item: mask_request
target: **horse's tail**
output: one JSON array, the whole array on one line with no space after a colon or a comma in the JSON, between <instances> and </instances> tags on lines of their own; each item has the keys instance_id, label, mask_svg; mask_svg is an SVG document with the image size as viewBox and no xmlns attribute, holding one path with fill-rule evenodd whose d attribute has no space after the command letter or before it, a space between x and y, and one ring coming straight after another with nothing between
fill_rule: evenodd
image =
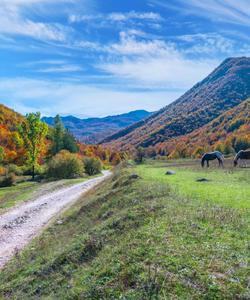
<instances>
[{"instance_id":1,"label":"horse's tail","mask_svg":"<svg viewBox=\"0 0 250 300\"><path fill-rule=\"evenodd\" d=\"M238 162L238 160L240 157L243 151L241 149L236 155L234 159L234 166L237 166Z\"/></svg>"}]
</instances>

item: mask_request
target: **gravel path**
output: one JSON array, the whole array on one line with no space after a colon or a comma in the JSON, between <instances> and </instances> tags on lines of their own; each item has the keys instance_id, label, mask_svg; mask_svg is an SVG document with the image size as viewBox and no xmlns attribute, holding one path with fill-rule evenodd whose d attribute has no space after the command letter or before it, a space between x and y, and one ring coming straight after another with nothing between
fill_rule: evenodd
<instances>
[{"instance_id":1,"label":"gravel path","mask_svg":"<svg viewBox=\"0 0 250 300\"><path fill-rule=\"evenodd\" d=\"M42 228L48 224L51 219L64 209L78 200L80 196L94 187L111 175L110 171L104 171L103 176L88 180L88 181L58 190L54 192L43 195L33 201L26 202L19 206L12 209L0 216L0 270L16 252L24 248L34 237L38 235Z\"/></svg>"}]
</instances>

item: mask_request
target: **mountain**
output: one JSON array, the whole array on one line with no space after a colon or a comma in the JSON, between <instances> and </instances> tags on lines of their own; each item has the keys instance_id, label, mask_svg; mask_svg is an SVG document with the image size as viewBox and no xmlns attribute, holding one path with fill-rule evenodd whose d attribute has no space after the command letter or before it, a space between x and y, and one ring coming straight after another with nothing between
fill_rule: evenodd
<instances>
[{"instance_id":1,"label":"mountain","mask_svg":"<svg viewBox=\"0 0 250 300\"><path fill-rule=\"evenodd\" d=\"M110 116L103 118L97 118L81 119L71 116L61 117L62 121L65 127L71 131L79 141L91 144L95 144L102 140L106 137L122 129L151 115L151 113L144 110L137 110L128 113L114 116ZM52 126L54 121L53 117L45 117L41 120Z\"/></svg>"},{"instance_id":2,"label":"mountain","mask_svg":"<svg viewBox=\"0 0 250 300\"><path fill-rule=\"evenodd\" d=\"M163 148L171 157L196 156L204 152L217 149L221 151L227 147L228 151L234 147L237 153L237 141L248 141L244 143L250 144L250 98L224 113L209 123L200 128L195 130L191 133L159 144L155 147L162 150Z\"/></svg>"},{"instance_id":3,"label":"mountain","mask_svg":"<svg viewBox=\"0 0 250 300\"><path fill-rule=\"evenodd\" d=\"M170 139L187 134L205 125L223 113L239 104L250 96L250 58L244 57L238 58L228 58L206 78L197 84L174 102L147 118L103 140L102 142L116 147L123 150L126 150L132 147L141 146L145 147L152 146Z\"/></svg>"},{"instance_id":4,"label":"mountain","mask_svg":"<svg viewBox=\"0 0 250 300\"><path fill-rule=\"evenodd\" d=\"M18 130L18 126L24 121L24 117L20 114L16 112L1 104L0 105L0 162L5 158L14 162L18 160L23 157L23 149L21 146L21 139Z\"/></svg>"}]
</instances>

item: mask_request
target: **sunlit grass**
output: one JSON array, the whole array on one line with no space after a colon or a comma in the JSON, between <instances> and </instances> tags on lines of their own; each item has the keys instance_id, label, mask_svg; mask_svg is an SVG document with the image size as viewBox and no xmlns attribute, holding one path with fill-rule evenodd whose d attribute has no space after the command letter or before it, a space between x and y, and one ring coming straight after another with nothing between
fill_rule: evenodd
<instances>
[{"instance_id":1,"label":"sunlit grass","mask_svg":"<svg viewBox=\"0 0 250 300\"><path fill-rule=\"evenodd\" d=\"M235 169L226 167L225 169L216 168L216 167L209 169L202 169L198 162L188 166L183 163L179 166L170 162L156 162L153 166L151 161L147 164L139 165L136 169L145 181L150 182L153 180L163 183L169 184L174 192L191 198L215 203L232 207L245 208L250 208L250 169ZM176 172L176 174L171 176L165 175L167 170L172 170ZM204 178L208 180L207 182L196 182L199 178Z\"/></svg>"},{"instance_id":2,"label":"sunlit grass","mask_svg":"<svg viewBox=\"0 0 250 300\"><path fill-rule=\"evenodd\" d=\"M221 200L211 200L212 191L207 182L197 183L196 178L204 175L212 180L209 185L225 171L214 170L210 171L200 171L199 167L170 167L176 171L176 175L165 176L166 165L158 162L150 162L145 165L131 167L117 172L113 178L81 199L70 209L59 218L61 222L53 224L23 252L17 255L13 261L0 273L0 299L84 299L88 300L111 299L137 300L150 299L250 299L250 294L248 289L250 220L249 210L241 198L240 205L228 205L227 194L238 194L238 188L248 190L248 182L243 183L240 176L246 171L238 170L218 183L218 191L222 194ZM222 187L229 186L233 181L236 188L234 192L225 191ZM191 182L192 186L178 183L181 178ZM132 173L138 173L141 178L135 179L131 178ZM205 191L208 186L208 197L199 191Z\"/></svg>"}]
</instances>

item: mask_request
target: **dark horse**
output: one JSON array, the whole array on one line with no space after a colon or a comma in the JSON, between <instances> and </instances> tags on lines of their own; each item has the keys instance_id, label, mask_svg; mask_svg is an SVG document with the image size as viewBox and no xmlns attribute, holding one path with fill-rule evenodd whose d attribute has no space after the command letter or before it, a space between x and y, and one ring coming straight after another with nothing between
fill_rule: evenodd
<instances>
[{"instance_id":1,"label":"dark horse","mask_svg":"<svg viewBox=\"0 0 250 300\"><path fill-rule=\"evenodd\" d=\"M243 150L239 151L236 155L234 159L234 166L236 167L238 165L238 161L239 159L243 160L247 159L246 160L250 159L250 150Z\"/></svg>"},{"instance_id":2,"label":"dark horse","mask_svg":"<svg viewBox=\"0 0 250 300\"><path fill-rule=\"evenodd\" d=\"M201 164L203 168L206 160L207 164L207 167L209 167L209 161L217 159L219 163L220 164L218 165L223 167L223 158L224 158L222 153L218 151L214 151L216 152L205 153L202 157L201 162Z\"/></svg>"}]
</instances>

